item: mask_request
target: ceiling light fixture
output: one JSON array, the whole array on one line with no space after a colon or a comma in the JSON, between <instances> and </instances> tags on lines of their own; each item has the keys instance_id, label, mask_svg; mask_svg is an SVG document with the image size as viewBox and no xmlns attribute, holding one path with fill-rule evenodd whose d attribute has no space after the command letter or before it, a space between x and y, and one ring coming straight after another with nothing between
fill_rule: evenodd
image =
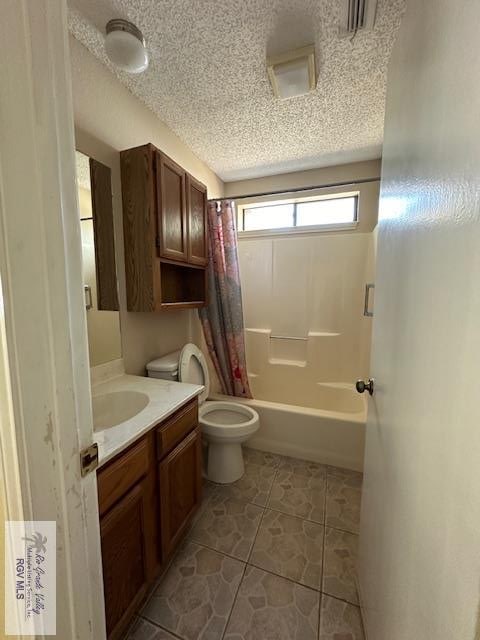
<instances>
[{"instance_id":1,"label":"ceiling light fixture","mask_svg":"<svg viewBox=\"0 0 480 640\"><path fill-rule=\"evenodd\" d=\"M149 63L149 58L142 32L133 24L123 19L113 19L107 23L106 28L105 49L110 60L121 69L127 72L137 74L146 70Z\"/></svg>"},{"instance_id":2,"label":"ceiling light fixture","mask_svg":"<svg viewBox=\"0 0 480 640\"><path fill-rule=\"evenodd\" d=\"M316 83L316 79L314 46L312 45L282 54L267 58L267 70L274 94L278 99L285 99L303 95L315 89Z\"/></svg>"}]
</instances>

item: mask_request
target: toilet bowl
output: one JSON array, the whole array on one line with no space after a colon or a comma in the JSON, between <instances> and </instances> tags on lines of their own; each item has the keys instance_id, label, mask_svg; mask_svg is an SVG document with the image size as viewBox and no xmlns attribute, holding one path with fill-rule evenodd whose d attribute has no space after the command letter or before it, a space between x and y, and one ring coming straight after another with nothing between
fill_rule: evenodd
<instances>
[{"instance_id":1,"label":"toilet bowl","mask_svg":"<svg viewBox=\"0 0 480 640\"><path fill-rule=\"evenodd\" d=\"M247 406L233 402L207 401L199 408L199 420L204 437L208 444L208 452L207 475L211 481L222 484L234 482L244 475L244 465L242 449L241 445L251 437L259 428L259 417L256 411Z\"/></svg>"},{"instance_id":2,"label":"toilet bowl","mask_svg":"<svg viewBox=\"0 0 480 640\"><path fill-rule=\"evenodd\" d=\"M259 428L259 417L257 412L249 406L231 401L207 401L210 386L207 364L202 352L194 345L189 343L181 350L150 362L147 366L148 376L202 385L204 389L199 398L199 421L203 437L208 446L207 477L213 482L223 484L231 483L242 477L244 473L242 446Z\"/></svg>"}]
</instances>

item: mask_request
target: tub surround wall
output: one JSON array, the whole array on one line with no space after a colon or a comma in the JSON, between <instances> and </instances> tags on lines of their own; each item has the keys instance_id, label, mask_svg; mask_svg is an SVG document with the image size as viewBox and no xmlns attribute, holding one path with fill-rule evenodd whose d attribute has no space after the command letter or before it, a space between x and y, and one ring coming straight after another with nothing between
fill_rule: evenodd
<instances>
[{"instance_id":1,"label":"tub surround wall","mask_svg":"<svg viewBox=\"0 0 480 640\"><path fill-rule=\"evenodd\" d=\"M300 237L262 238L241 239L239 249L246 331L247 360L254 398L282 401L290 396L301 396L301 391L319 382L351 382L369 373L369 353L372 319L363 316L364 292L365 283L373 279L372 233L339 233L335 234L313 234Z\"/></svg>"},{"instance_id":2,"label":"tub surround wall","mask_svg":"<svg viewBox=\"0 0 480 640\"><path fill-rule=\"evenodd\" d=\"M192 338L192 311L170 311L163 313L126 313L126 302L119 151L149 142L155 144L199 180L207 185L209 198L223 195L223 183L176 135L136 98L99 62L74 38L70 36L73 95L77 146L79 150L111 167L113 196L116 253L119 287L120 319L122 334L122 350L126 372L143 376L145 364L156 357L180 348Z\"/></svg>"}]
</instances>

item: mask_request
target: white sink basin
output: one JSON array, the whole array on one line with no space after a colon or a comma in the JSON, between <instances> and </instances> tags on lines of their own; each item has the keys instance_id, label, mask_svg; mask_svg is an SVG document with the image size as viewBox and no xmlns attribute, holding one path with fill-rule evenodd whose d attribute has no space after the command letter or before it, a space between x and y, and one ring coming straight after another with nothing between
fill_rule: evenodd
<instances>
[{"instance_id":1,"label":"white sink basin","mask_svg":"<svg viewBox=\"0 0 480 640\"><path fill-rule=\"evenodd\" d=\"M98 431L106 429L126 421L132 418L142 411L149 404L149 397L145 394L141 392L129 390L113 392L92 397L94 431Z\"/></svg>"}]
</instances>

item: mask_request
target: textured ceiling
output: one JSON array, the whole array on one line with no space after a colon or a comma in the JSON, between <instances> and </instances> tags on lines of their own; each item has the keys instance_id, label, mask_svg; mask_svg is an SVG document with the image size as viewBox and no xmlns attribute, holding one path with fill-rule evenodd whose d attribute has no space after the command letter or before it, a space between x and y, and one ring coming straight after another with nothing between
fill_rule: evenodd
<instances>
[{"instance_id":1,"label":"textured ceiling","mask_svg":"<svg viewBox=\"0 0 480 640\"><path fill-rule=\"evenodd\" d=\"M379 0L374 31L357 34L353 40L338 38L339 0L69 0L69 27L74 36L115 73L123 84L149 107L202 159L223 179L228 181L376 158L381 155L387 66L390 53L404 8L405 0ZM284 101L274 99L266 73L266 56L315 43L318 81L316 90L308 95ZM106 22L113 17L123 17L135 23L143 31L151 57L149 69L138 77L114 69L104 54L103 35Z\"/></svg>"}]
</instances>

